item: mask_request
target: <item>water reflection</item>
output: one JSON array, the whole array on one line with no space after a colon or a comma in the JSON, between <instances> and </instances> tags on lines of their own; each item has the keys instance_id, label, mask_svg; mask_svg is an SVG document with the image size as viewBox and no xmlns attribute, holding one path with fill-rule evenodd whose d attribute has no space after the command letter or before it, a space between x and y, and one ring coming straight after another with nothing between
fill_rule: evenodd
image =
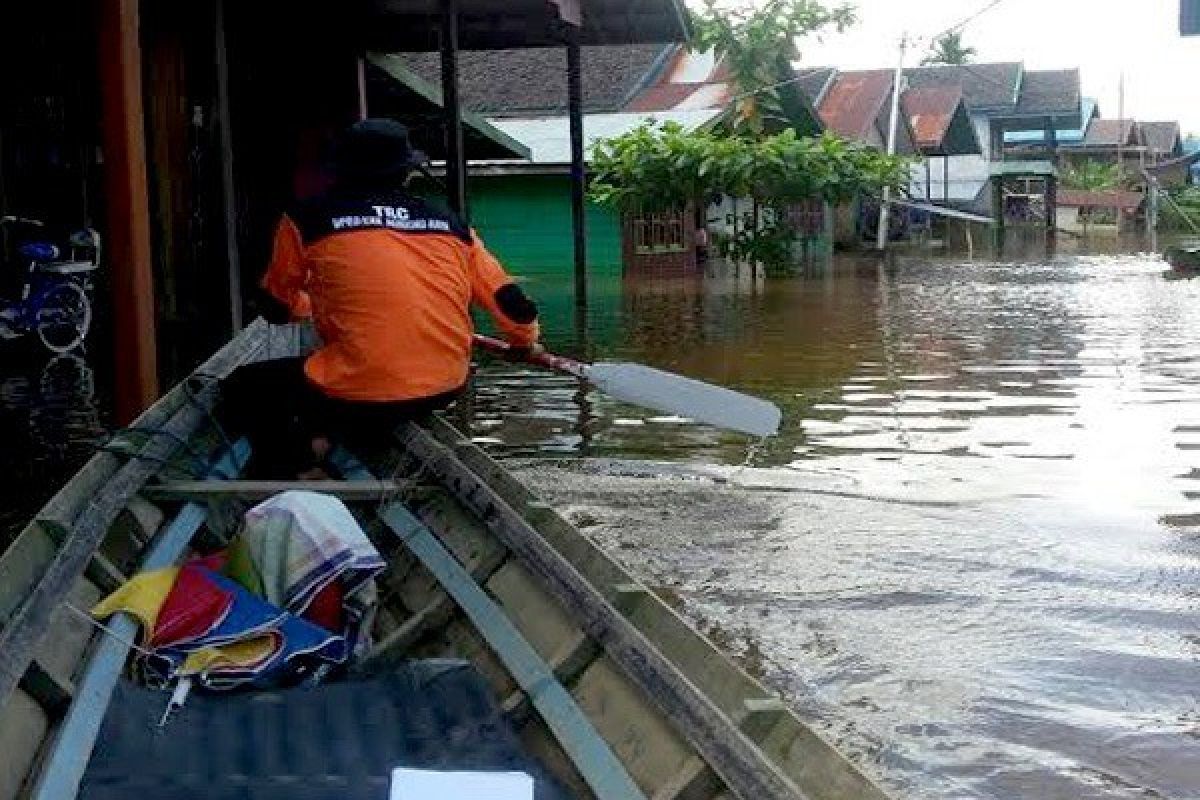
<instances>
[{"instance_id":1,"label":"water reflection","mask_svg":"<svg viewBox=\"0 0 1200 800\"><path fill-rule=\"evenodd\" d=\"M23 526L28 519L78 468L106 436L105 402L97 394L96 378L92 368L80 355L64 354L49 358L40 353L32 354L11 347L3 353L4 374L0 378L0 438L3 442L3 487L0 491L0 549Z\"/></svg>"},{"instance_id":2,"label":"water reflection","mask_svg":"<svg viewBox=\"0 0 1200 800\"><path fill-rule=\"evenodd\" d=\"M589 335L597 356L639 361L769 396L785 409L784 432L745 469L747 440L593 397L584 406L569 381L508 365L485 366L473 429L500 455L667 459L693 465L753 491L680 498L666 482L602 495L615 521L604 543L637 556L630 564L683 597L689 613L743 634L761 650L771 678L848 749L874 764L903 797L1200 797L1200 702L1195 687L1200 640L1200 354L1200 282L1162 280L1163 262L1151 256L1062 256L1024 263L863 260L791 281L595 282ZM544 487L559 500L598 504L599 480L589 473L572 490L561 474Z\"/></svg>"}]
</instances>

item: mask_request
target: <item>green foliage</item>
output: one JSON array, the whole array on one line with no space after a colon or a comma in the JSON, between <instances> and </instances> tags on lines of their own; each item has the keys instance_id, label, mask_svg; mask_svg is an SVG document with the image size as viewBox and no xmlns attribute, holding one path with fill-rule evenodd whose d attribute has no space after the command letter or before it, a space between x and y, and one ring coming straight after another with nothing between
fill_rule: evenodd
<instances>
[{"instance_id":1,"label":"green foliage","mask_svg":"<svg viewBox=\"0 0 1200 800\"><path fill-rule=\"evenodd\" d=\"M1072 190L1097 191L1115 189L1118 184L1118 171L1116 163L1107 163L1088 159L1069 165L1062 173L1061 180L1064 187Z\"/></svg>"},{"instance_id":2,"label":"green foliage","mask_svg":"<svg viewBox=\"0 0 1200 800\"><path fill-rule=\"evenodd\" d=\"M789 97L794 94L794 87L779 84L791 75L790 62L798 57L796 40L831 27L842 31L856 21L853 8L845 4L830 9L817 0L768 0L758 5L740 3L731 6L714 0L705 0L703 9L693 13L693 50L704 52L711 51L728 66L732 82L739 94L735 104L733 122L735 130L745 133L762 133L769 128L787 124L793 117L794 109L789 109Z\"/></svg>"},{"instance_id":3,"label":"green foliage","mask_svg":"<svg viewBox=\"0 0 1200 800\"><path fill-rule=\"evenodd\" d=\"M1195 231L1195 226L1200 226L1200 186L1188 186L1170 190L1169 194L1174 203L1163 203L1160 207L1160 228L1167 230L1191 232Z\"/></svg>"},{"instance_id":4,"label":"green foliage","mask_svg":"<svg viewBox=\"0 0 1200 800\"><path fill-rule=\"evenodd\" d=\"M626 210L681 209L698 198L729 197L755 197L772 204L788 204L818 197L838 204L859 194L879 194L885 186L900 190L907 184L908 166L906 159L888 156L873 148L827 135L817 138L801 138L792 130L756 139L726 135L708 130L688 132L674 122L655 127L647 123L626 134L597 142L593 149L591 190L594 201Z\"/></svg>"},{"instance_id":5,"label":"green foliage","mask_svg":"<svg viewBox=\"0 0 1200 800\"><path fill-rule=\"evenodd\" d=\"M794 233L789 226L787 210L793 204L816 198L839 204L860 194L877 195L886 187L903 191L908 179L908 161L828 134L819 138L802 138L789 129L774 135L752 138L705 130L690 132L672 122L656 127L647 124L621 136L599 142L593 147L591 193L593 200L632 213L683 209L697 202L704 204L724 196L752 199L756 210L739 227L739 236L716 244L726 257L781 267L788 262Z\"/></svg>"},{"instance_id":6,"label":"green foliage","mask_svg":"<svg viewBox=\"0 0 1200 800\"><path fill-rule=\"evenodd\" d=\"M936 40L929 53L923 61L922 65L963 65L971 63L977 54L977 49L963 45L961 32L953 31L946 34Z\"/></svg>"}]
</instances>

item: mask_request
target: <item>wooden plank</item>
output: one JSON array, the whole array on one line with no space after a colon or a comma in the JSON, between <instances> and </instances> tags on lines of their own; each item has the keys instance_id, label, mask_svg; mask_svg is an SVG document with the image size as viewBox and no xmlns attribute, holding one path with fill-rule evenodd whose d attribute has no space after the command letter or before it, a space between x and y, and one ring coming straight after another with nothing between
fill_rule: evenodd
<instances>
[{"instance_id":1,"label":"wooden plank","mask_svg":"<svg viewBox=\"0 0 1200 800\"><path fill-rule=\"evenodd\" d=\"M98 550L94 551L85 568L84 575L105 593L111 592L118 588L126 579L125 574L117 567L102 553ZM36 522L50 537L61 548L70 537L70 530L59 522L55 520L37 520Z\"/></svg>"},{"instance_id":2,"label":"wooden plank","mask_svg":"<svg viewBox=\"0 0 1200 800\"><path fill-rule=\"evenodd\" d=\"M390 480L358 480L346 481L324 480L296 481L230 481L197 480L193 481L172 481L145 487L140 494L158 500L175 500L198 501L213 499L234 498L251 501L262 500L287 491L305 491L321 493L352 501L380 501L412 488L410 483Z\"/></svg>"},{"instance_id":3,"label":"wooden plank","mask_svg":"<svg viewBox=\"0 0 1200 800\"><path fill-rule=\"evenodd\" d=\"M380 516L390 528L437 578L452 596L533 703L596 796L602 800L621 798L625 800L644 797L624 768L544 662L497 605L475 582L468 572L442 547L433 534L401 504L391 504Z\"/></svg>"},{"instance_id":4,"label":"wooden plank","mask_svg":"<svg viewBox=\"0 0 1200 800\"><path fill-rule=\"evenodd\" d=\"M719 778L703 760L697 757L693 759L669 781L655 792L653 800L697 800L711 797L721 790L722 786ZM787 715L786 708L780 700L773 698L765 700L755 699L745 702L745 710L739 721L739 727L754 741L761 744Z\"/></svg>"},{"instance_id":5,"label":"wooden plank","mask_svg":"<svg viewBox=\"0 0 1200 800\"><path fill-rule=\"evenodd\" d=\"M803 798L801 791L735 724L641 633L519 514L428 433L412 423L399 430L400 442L423 466L467 506L522 560L590 636L600 641L608 655L676 727L737 795L748 800L763 798Z\"/></svg>"},{"instance_id":6,"label":"wooden plank","mask_svg":"<svg viewBox=\"0 0 1200 800\"><path fill-rule=\"evenodd\" d=\"M76 687L76 700L69 708L48 758L42 766L32 797L38 800L56 800L75 797L96 741L105 713L130 651L129 643L137 638L139 625L134 618L126 614L118 614L108 623L113 636L103 636L91 655ZM195 534L207 518L207 509L203 504L193 503L184 506L153 542L141 568L143 572L171 566L182 558ZM228 453L216 462L209 474L222 475L235 473L246 460L249 450L245 442L239 441L232 455Z\"/></svg>"},{"instance_id":7,"label":"wooden plank","mask_svg":"<svg viewBox=\"0 0 1200 800\"><path fill-rule=\"evenodd\" d=\"M19 685L21 690L32 696L51 718L59 717L70 705L75 690L69 681L65 681L53 674L38 661L34 659L22 677Z\"/></svg>"},{"instance_id":8,"label":"wooden plank","mask_svg":"<svg viewBox=\"0 0 1200 800\"><path fill-rule=\"evenodd\" d=\"M32 766L36 761L39 749L50 724L47 714L34 698L19 690L13 695L0 718L0 776L0 799L9 800L22 796L21 789Z\"/></svg>"}]
</instances>

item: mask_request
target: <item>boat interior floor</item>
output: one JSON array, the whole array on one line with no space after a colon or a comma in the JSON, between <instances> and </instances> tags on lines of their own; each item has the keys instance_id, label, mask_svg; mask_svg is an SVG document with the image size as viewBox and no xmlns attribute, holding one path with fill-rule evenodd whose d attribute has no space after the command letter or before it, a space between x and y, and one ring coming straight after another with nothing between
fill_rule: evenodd
<instances>
[{"instance_id":1,"label":"boat interior floor","mask_svg":"<svg viewBox=\"0 0 1200 800\"><path fill-rule=\"evenodd\" d=\"M197 692L162 726L165 694L123 680L118 686L83 781L80 797L90 800L124 800L135 797L165 797L182 800L386 800L392 769L402 766L416 769L510 771L526 772L534 778L536 800L565 800L570 796L524 749L492 698L488 683L468 662L449 660L429 660L404 663L382 674L357 676L313 687L221 694Z\"/></svg>"}]
</instances>

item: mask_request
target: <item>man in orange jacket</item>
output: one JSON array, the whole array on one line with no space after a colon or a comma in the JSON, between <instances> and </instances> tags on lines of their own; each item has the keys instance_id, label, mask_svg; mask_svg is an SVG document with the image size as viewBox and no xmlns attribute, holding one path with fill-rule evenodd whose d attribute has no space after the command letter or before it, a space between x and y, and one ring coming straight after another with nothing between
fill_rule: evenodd
<instances>
[{"instance_id":1,"label":"man in orange jacket","mask_svg":"<svg viewBox=\"0 0 1200 800\"><path fill-rule=\"evenodd\" d=\"M256 363L239 369L225 382L218 416L233 434L249 437L254 453L250 473L264 477L302 473L319 463L324 442L332 437L354 446L384 437L401 421L448 405L463 390L468 374L473 332L469 309L474 304L487 310L512 346L523 349L535 347L539 336L536 308L471 230L454 215L407 193L405 183L422 156L411 148L406 127L393 121L371 119L355 124L340 138L335 155L335 181L330 191L302 203L283 217L276 232L272 259L262 284L275 311L266 315L270 321L312 318L323 344L309 357Z\"/></svg>"}]
</instances>

